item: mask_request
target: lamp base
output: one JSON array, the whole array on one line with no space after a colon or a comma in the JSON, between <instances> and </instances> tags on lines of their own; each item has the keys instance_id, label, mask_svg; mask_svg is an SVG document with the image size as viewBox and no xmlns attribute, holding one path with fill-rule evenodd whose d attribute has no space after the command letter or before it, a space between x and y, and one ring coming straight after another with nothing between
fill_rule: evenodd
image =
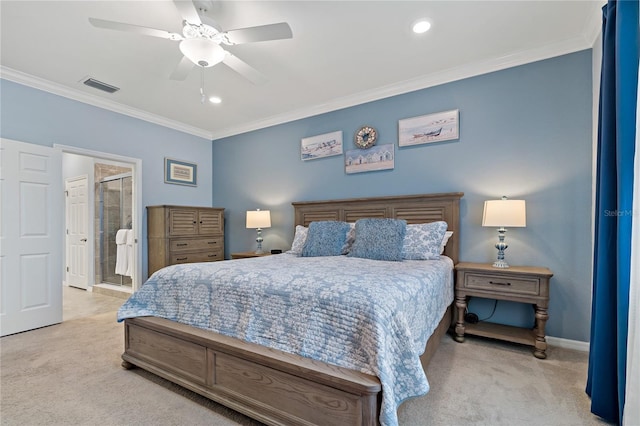
<instances>
[{"instance_id":1,"label":"lamp base","mask_svg":"<svg viewBox=\"0 0 640 426\"><path fill-rule=\"evenodd\" d=\"M256 237L257 248L255 252L255 254L263 254L264 252L262 248L262 245L263 239L261 235L261 228L257 228L257 239Z\"/></svg>"},{"instance_id":2,"label":"lamp base","mask_svg":"<svg viewBox=\"0 0 640 426\"><path fill-rule=\"evenodd\" d=\"M506 230L503 226L498 229L499 238L499 242L494 246L498 250L497 259L492 266L496 268L509 268L509 266L505 259L504 252L508 247L508 246L504 241Z\"/></svg>"},{"instance_id":3,"label":"lamp base","mask_svg":"<svg viewBox=\"0 0 640 426\"><path fill-rule=\"evenodd\" d=\"M496 268L509 268L509 266L507 262L503 259L501 260L499 259L494 262L492 266Z\"/></svg>"}]
</instances>

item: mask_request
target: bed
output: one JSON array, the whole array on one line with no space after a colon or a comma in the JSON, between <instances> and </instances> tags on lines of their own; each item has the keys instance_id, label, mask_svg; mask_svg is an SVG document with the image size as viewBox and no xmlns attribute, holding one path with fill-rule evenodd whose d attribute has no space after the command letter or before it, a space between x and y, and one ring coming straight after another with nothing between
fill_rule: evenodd
<instances>
[{"instance_id":1,"label":"bed","mask_svg":"<svg viewBox=\"0 0 640 426\"><path fill-rule=\"evenodd\" d=\"M313 358L294 354L278 348L230 337L224 332L217 333L187 324L153 316L125 317L125 351L122 356L124 368L140 367L235 410L267 424L324 425L376 425L382 419L385 424L394 424L393 418L384 407L381 379L365 369L340 366L340 358L321 361L323 353ZM293 203L295 225L309 226L312 222L329 221L341 221L353 223L362 218L385 218L404 219L409 224L445 221L453 233L443 252L453 266L458 260L459 228L459 201L461 193L418 195ZM451 306L436 321L420 360L424 369L435 350L439 341L451 324ZM240 269L249 263L258 264L263 261L262 269L269 269L268 258L228 261L245 263L225 264ZM283 256L270 262L285 262L288 255ZM150 305L157 304L152 300L147 300Z\"/></svg>"}]
</instances>

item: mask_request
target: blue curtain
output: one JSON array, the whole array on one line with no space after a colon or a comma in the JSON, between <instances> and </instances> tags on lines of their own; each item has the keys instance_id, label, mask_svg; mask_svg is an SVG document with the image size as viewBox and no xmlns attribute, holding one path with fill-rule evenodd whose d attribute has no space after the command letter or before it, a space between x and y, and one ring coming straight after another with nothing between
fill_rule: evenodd
<instances>
[{"instance_id":1,"label":"blue curtain","mask_svg":"<svg viewBox=\"0 0 640 426\"><path fill-rule=\"evenodd\" d=\"M586 391L591 398L591 412L611 422L620 423L623 412L625 397L628 318L631 259L631 238L636 116L638 79L639 20L638 0L610 1L603 8L602 38L603 42L598 131L595 220L595 237L591 331L588 376Z\"/></svg>"}]
</instances>

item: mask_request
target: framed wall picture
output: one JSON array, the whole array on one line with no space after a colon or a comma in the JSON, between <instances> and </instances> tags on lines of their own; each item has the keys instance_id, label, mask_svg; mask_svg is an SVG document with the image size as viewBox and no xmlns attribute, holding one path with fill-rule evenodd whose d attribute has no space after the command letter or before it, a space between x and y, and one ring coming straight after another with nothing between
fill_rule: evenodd
<instances>
[{"instance_id":1,"label":"framed wall picture","mask_svg":"<svg viewBox=\"0 0 640 426\"><path fill-rule=\"evenodd\" d=\"M343 153L343 138L342 131L338 131L301 139L301 158L303 161L316 159L331 156L339 155Z\"/></svg>"},{"instance_id":2,"label":"framed wall picture","mask_svg":"<svg viewBox=\"0 0 640 426\"><path fill-rule=\"evenodd\" d=\"M394 144L377 145L367 149L360 149L350 150L345 153L345 172L349 174L390 169L394 169Z\"/></svg>"},{"instance_id":3,"label":"framed wall picture","mask_svg":"<svg viewBox=\"0 0 640 426\"><path fill-rule=\"evenodd\" d=\"M165 183L184 185L193 186L197 186L197 164L169 158L165 158Z\"/></svg>"},{"instance_id":4,"label":"framed wall picture","mask_svg":"<svg viewBox=\"0 0 640 426\"><path fill-rule=\"evenodd\" d=\"M399 120L398 125L398 135L399 147L416 145L458 139L459 137L459 110L454 110L437 113Z\"/></svg>"}]
</instances>

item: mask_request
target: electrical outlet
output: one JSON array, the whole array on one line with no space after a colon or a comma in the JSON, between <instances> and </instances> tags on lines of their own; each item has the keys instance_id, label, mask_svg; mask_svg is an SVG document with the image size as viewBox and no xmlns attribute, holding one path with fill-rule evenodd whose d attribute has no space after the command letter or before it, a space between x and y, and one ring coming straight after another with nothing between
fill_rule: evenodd
<instances>
[{"instance_id":1,"label":"electrical outlet","mask_svg":"<svg viewBox=\"0 0 640 426\"><path fill-rule=\"evenodd\" d=\"M465 321L466 322L472 324L476 324L480 321L479 320L478 316L474 313L466 313L464 317Z\"/></svg>"}]
</instances>

